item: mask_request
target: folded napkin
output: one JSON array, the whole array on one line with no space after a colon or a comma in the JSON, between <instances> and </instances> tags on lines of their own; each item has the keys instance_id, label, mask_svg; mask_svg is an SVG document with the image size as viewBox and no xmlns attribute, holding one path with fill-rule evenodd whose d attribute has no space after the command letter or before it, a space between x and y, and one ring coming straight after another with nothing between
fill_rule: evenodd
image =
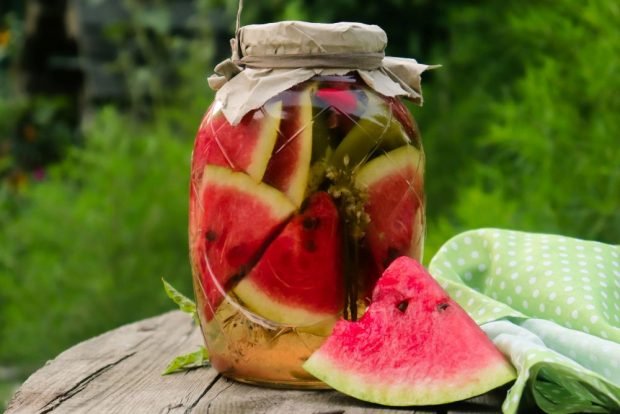
<instances>
[{"instance_id":1,"label":"folded napkin","mask_svg":"<svg viewBox=\"0 0 620 414\"><path fill-rule=\"evenodd\" d=\"M463 233L446 242L430 262L429 271L449 293L477 322L517 369L518 377L502 407L504 413L530 413L534 404L547 413L620 413L620 247L606 244L554 235L528 233L495 229L481 229Z\"/></svg>"}]
</instances>

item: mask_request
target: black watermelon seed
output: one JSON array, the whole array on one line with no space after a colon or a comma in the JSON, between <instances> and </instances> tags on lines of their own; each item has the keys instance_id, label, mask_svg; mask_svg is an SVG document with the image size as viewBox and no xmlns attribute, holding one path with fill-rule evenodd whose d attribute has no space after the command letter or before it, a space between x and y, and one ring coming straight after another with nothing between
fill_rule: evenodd
<instances>
[{"instance_id":1,"label":"black watermelon seed","mask_svg":"<svg viewBox=\"0 0 620 414\"><path fill-rule=\"evenodd\" d=\"M408 300L404 300L399 303L398 303L396 307L400 312L405 313L405 312L408 307Z\"/></svg>"},{"instance_id":2,"label":"black watermelon seed","mask_svg":"<svg viewBox=\"0 0 620 414\"><path fill-rule=\"evenodd\" d=\"M302 224L305 229L309 230L313 230L318 228L320 224L320 219L317 217L307 217L303 220Z\"/></svg>"},{"instance_id":3,"label":"black watermelon seed","mask_svg":"<svg viewBox=\"0 0 620 414\"><path fill-rule=\"evenodd\" d=\"M317 247L315 242L313 241L315 240L309 240L304 243L306 250L312 252L316 251Z\"/></svg>"},{"instance_id":4,"label":"black watermelon seed","mask_svg":"<svg viewBox=\"0 0 620 414\"><path fill-rule=\"evenodd\" d=\"M445 311L449 306L449 304L447 303L442 303L438 305L437 308L438 311L441 312Z\"/></svg>"},{"instance_id":5,"label":"black watermelon seed","mask_svg":"<svg viewBox=\"0 0 620 414\"><path fill-rule=\"evenodd\" d=\"M389 247L387 251L387 256L384 261L383 264L386 268L397 258L402 254L400 252L397 248L393 247Z\"/></svg>"},{"instance_id":6,"label":"black watermelon seed","mask_svg":"<svg viewBox=\"0 0 620 414\"><path fill-rule=\"evenodd\" d=\"M394 247L389 247L388 250L388 258L389 258L391 262L401 255L399 249L398 249Z\"/></svg>"},{"instance_id":7,"label":"black watermelon seed","mask_svg":"<svg viewBox=\"0 0 620 414\"><path fill-rule=\"evenodd\" d=\"M215 241L217 237L217 233L216 232L212 230L208 230L206 233L206 239L209 241Z\"/></svg>"}]
</instances>

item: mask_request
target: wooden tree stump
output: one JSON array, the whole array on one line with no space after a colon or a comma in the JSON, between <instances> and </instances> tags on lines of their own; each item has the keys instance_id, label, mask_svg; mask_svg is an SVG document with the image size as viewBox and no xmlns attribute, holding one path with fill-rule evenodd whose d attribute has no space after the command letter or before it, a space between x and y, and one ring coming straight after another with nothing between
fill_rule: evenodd
<instances>
[{"instance_id":1,"label":"wooden tree stump","mask_svg":"<svg viewBox=\"0 0 620 414\"><path fill-rule=\"evenodd\" d=\"M211 368L201 368L166 376L160 376L169 361L180 354L195 351L202 343L200 332L187 315L176 310L159 316L127 325L81 343L64 352L32 375L18 390L9 404L6 414L59 413L220 413L243 414L247 413L344 414L397 413L499 413L501 403L506 393L505 388L460 403L431 407L388 408L362 402L335 391L289 391L249 386L226 379Z\"/></svg>"}]
</instances>

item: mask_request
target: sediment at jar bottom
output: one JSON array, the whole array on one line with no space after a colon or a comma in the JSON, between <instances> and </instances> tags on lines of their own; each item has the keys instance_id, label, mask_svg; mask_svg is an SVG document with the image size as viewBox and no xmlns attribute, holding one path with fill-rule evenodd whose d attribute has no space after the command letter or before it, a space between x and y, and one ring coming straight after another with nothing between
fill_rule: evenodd
<instances>
[{"instance_id":1,"label":"sediment at jar bottom","mask_svg":"<svg viewBox=\"0 0 620 414\"><path fill-rule=\"evenodd\" d=\"M228 302L223 302L218 308L213 318L208 322L201 317L203 334L209 351L212 365L217 371L228 377L244 382L283 387L306 387L315 388L321 386L321 382L309 374L301 366L325 340L326 336L285 327L279 328L268 328L250 320L239 309Z\"/></svg>"},{"instance_id":2,"label":"sediment at jar bottom","mask_svg":"<svg viewBox=\"0 0 620 414\"><path fill-rule=\"evenodd\" d=\"M237 377L233 375L228 375L223 373L224 376L230 379L246 384L271 388L283 389L312 390L327 390L333 388L319 380L301 382L297 381L277 380L278 381L265 380L261 378Z\"/></svg>"}]
</instances>

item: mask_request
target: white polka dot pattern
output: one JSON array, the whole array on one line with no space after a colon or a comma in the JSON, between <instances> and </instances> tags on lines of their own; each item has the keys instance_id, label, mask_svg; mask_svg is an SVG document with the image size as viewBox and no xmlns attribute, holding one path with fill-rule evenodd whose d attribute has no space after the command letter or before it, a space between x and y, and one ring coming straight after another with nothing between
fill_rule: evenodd
<instances>
[{"instance_id":1,"label":"white polka dot pattern","mask_svg":"<svg viewBox=\"0 0 620 414\"><path fill-rule=\"evenodd\" d=\"M435 276L448 282L448 292L453 295L454 288L464 290L458 301L462 306L473 297L472 307L463 306L479 324L509 316L542 318L555 321L564 326L570 325L575 329L589 332L600 337L604 331L608 338L620 343L620 247L554 235L536 234L494 229L483 229L466 232L451 239L432 260L428 270ZM497 302L481 313L481 298L490 298ZM495 307L502 310L498 312L491 311ZM605 315L605 309L611 310Z\"/></svg>"},{"instance_id":2,"label":"white polka dot pattern","mask_svg":"<svg viewBox=\"0 0 620 414\"><path fill-rule=\"evenodd\" d=\"M491 322L481 325L483 329L501 351L509 358L519 374L502 407L503 412L509 414L535 411L521 398L524 393L534 396L534 401L544 412L559 413L616 412L620 406L620 344L578 331L569 329L549 321L538 319L528 319L518 322L512 322L505 320Z\"/></svg>"},{"instance_id":3,"label":"white polka dot pattern","mask_svg":"<svg viewBox=\"0 0 620 414\"><path fill-rule=\"evenodd\" d=\"M502 407L504 413L529 412L520 406L524 390L534 397L525 400L535 402L546 412L569 413L592 412L620 412L620 247L554 235L537 234L495 229L482 229L467 232L453 238L442 247L430 263L429 270L442 284L448 292L483 328L515 366L519 375Z\"/></svg>"}]
</instances>

